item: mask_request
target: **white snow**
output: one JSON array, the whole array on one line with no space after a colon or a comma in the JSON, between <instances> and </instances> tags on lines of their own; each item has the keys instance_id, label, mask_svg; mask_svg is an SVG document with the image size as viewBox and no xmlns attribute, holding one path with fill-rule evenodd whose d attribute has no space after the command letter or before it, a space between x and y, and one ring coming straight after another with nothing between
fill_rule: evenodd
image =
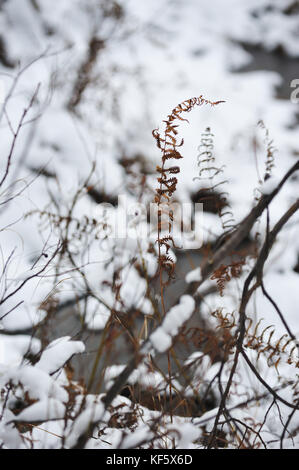
<instances>
[{"instance_id":1,"label":"white snow","mask_svg":"<svg viewBox=\"0 0 299 470\"><path fill-rule=\"evenodd\" d=\"M182 326L191 316L194 310L195 306L195 302L192 297L187 295L183 295L180 299L180 303L169 310L164 319L161 326L156 329L151 335L150 340L155 349L161 353L167 351L171 345L173 337L178 334L179 330Z\"/></svg>"},{"instance_id":2,"label":"white snow","mask_svg":"<svg viewBox=\"0 0 299 470\"><path fill-rule=\"evenodd\" d=\"M16 388L16 395L23 400L26 392L35 402L16 416L6 407L0 426L0 440L5 448L23 448L28 445L10 421L55 421L43 424L44 432L33 428L32 437L38 448L59 447L60 437L47 435L47 431L66 436L70 448L90 423L101 419L107 423L102 404L95 396L88 395L86 407L73 423L62 421L69 396L66 387L68 380L62 366L74 355L86 351L83 342L71 339L71 331L47 345L34 366L24 355L35 356L41 352L41 341L26 335L9 336L1 332L30 329L46 319L45 303L52 295L60 301L72 299L85 291L87 282L98 298L88 299L86 314L79 318L89 329L104 330L113 309L125 312L137 309L149 316L154 314L152 303L145 296L148 286L138 270L145 269L150 278L157 270L156 229L145 239L103 239L103 222L113 222L114 209L101 210L83 189L73 210L74 223L69 226L69 250L84 276L80 275L67 259L63 259L57 274L54 261L40 276L27 280L46 264L62 236L63 220L48 219L38 211L46 210L66 218L78 188L83 186L95 159L97 164L88 184L110 196L126 195L131 205L140 199L147 204L152 201L157 182L155 170L161 156L150 134L178 103L189 97L202 95L211 100L226 100L220 106L195 109L188 117L191 124L181 123L179 130L185 141L175 197L180 202L190 201L190 195L212 181L198 178L197 148L203 131L210 125L214 136L215 165L224 169L217 181L225 181L218 189L227 192L236 224L248 213L256 196L270 194L298 156L298 108L288 99L276 99L276 88L286 80L284 72L267 71L262 63L256 71L252 55L244 50L239 41L259 47L269 54L278 47L294 58L299 58L298 15L286 15L283 10L291 5L291 0L217 0L213 2L153 0L148 2L118 0L126 14L115 30L112 18L104 20L97 1L61 1L38 0L39 12L30 2L10 1L0 2L0 23L9 59L15 63L15 68L8 68L0 61L0 90L9 90L19 69L44 54L21 74L5 109L14 130L39 81L40 92L16 143L8 179L0 190L0 258L5 274L0 281L0 300L22 285L22 288L0 305L0 384L3 389L10 380ZM280 307L294 333L298 337L298 272L294 271L299 252L298 219L296 214L278 237L265 267L264 285ZM162 354L168 350L183 324L191 318L195 305L193 298L185 295L166 315L161 324L149 337L154 350ZM69 112L67 105L80 69L88 54L88 43L93 34L108 38L94 65L89 84L78 107L79 116ZM215 328L219 326L211 313L218 308L237 316L242 283L247 273L229 283L220 301L218 294L209 295L201 307L201 316ZM122 431L110 428L103 441L90 439L87 448L118 447L131 447L152 436L148 425L138 423L137 430L123 437ZM272 304L258 290L248 305L248 315L265 325L275 324L275 340L286 332ZM165 425L164 430L178 430L177 447L191 446L200 433L199 427L207 418L212 423L217 407L192 423L179 419ZM289 181L270 207L271 228L298 196L298 178ZM131 158L137 154L145 158L148 187L140 195L133 176L128 176L119 162L120 157ZM184 363L195 361L193 378L203 385L214 377L219 366L197 352ZM265 171L265 142L263 133L257 124L261 120L267 125L277 150L271 177L261 184ZM1 178L4 173L13 136L3 109L0 95ZM160 375L141 364L131 376L128 383L157 387L165 385ZM245 373L245 365L241 362L231 403L236 403L239 396L247 396L252 387L258 391L263 388ZM211 243L224 231L217 214L206 213L200 222L205 242ZM236 416L262 423L264 410L254 404L252 408ZM258 365L263 376L274 386L278 383L278 373L261 360ZM112 364L106 370L105 381L107 388L125 366ZM277 433L281 416L272 415L263 432ZM137 216L130 221L131 235L145 227L144 218ZM185 275L186 283L201 281L201 269L197 267ZM279 373L288 379L295 371L287 364L279 364ZM252 237L266 229L266 220L263 216L252 230ZM42 167L53 174L51 178L39 177L31 170ZM112 289L116 271L120 288L117 299ZM122 397L116 404L130 406L130 401ZM95 218L97 226L91 229L86 220ZM244 65L253 66L250 72L239 72ZM155 415L144 408L144 415L149 420ZM80 313L85 307L85 300L77 304ZM4 205L12 191L17 197ZM281 394L292 400L290 389ZM41 118L34 123L29 120L39 114ZM223 378L227 378L228 366L224 366ZM288 415L282 406L282 416L285 421ZM88 236L92 229L98 237ZM131 261L136 257L138 266Z\"/></svg>"},{"instance_id":3,"label":"white snow","mask_svg":"<svg viewBox=\"0 0 299 470\"><path fill-rule=\"evenodd\" d=\"M75 354L84 352L85 348L84 344L80 341L71 341L69 337L62 337L49 344L45 350L42 353L40 360L36 363L36 367L48 373L52 373L55 372L65 365L66 362Z\"/></svg>"},{"instance_id":4,"label":"white snow","mask_svg":"<svg viewBox=\"0 0 299 470\"><path fill-rule=\"evenodd\" d=\"M41 400L28 407L20 413L14 418L14 421L24 421L31 422L53 420L58 419L62 419L65 414L65 406L58 400L54 398L50 398Z\"/></svg>"},{"instance_id":5,"label":"white snow","mask_svg":"<svg viewBox=\"0 0 299 470\"><path fill-rule=\"evenodd\" d=\"M189 283L199 281L201 280L201 269L199 266L188 273L185 278L186 282Z\"/></svg>"}]
</instances>

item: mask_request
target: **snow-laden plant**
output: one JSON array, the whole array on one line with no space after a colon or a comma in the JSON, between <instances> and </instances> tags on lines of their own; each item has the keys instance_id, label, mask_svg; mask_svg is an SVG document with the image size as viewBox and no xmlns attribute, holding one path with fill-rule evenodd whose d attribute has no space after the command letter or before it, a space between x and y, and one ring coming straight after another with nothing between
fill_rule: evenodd
<instances>
[{"instance_id":1,"label":"snow-laden plant","mask_svg":"<svg viewBox=\"0 0 299 470\"><path fill-rule=\"evenodd\" d=\"M131 68L123 65L116 50L124 44L134 34L125 2L77 2L75 6L61 0L55 12L47 1L26 3L27 21L40 26L37 33L48 47L53 36L62 47L60 51L45 50L17 72L8 47L0 50L1 59L10 69L10 86L0 112L1 127L0 222L1 269L0 276L0 448L106 448L269 448L298 447L298 383L297 312L293 301L298 282L298 261L294 258L298 226L298 197L295 188L299 162L295 153L287 171L262 120L249 151L245 144L248 125L246 118L251 99L241 86L240 95L248 100L231 110L235 141L226 143L227 123L220 112L228 105L216 107L221 126L215 131L206 124L208 105L219 104L200 97L189 99L176 106L153 135L161 154L153 166L155 145L150 159L137 148L144 135L152 142L148 124L137 98L131 96L124 74L142 71L134 62ZM199 250L180 251L173 242L171 217L165 231L159 219L162 206L184 199L183 185L190 190L193 202L203 202L205 212L203 220L204 244ZM230 37L229 48L245 29L259 33L264 18L272 18L270 9L253 10L258 22L252 23L252 8L233 5L246 28L224 28L217 13L217 23L209 24L209 14L198 18L214 37ZM148 228L148 238L123 239L110 237L118 192L123 191L131 204L130 229ZM185 153L181 149L184 113L191 111L195 118L197 105L201 128ZM140 214L137 203L154 201L158 216L156 225L148 225L148 214ZM10 1L0 8L1 24L8 25L18 2ZM145 29L152 43L165 42L165 31L150 24ZM251 167L257 167L258 181L253 198L243 182L252 177ZM15 56L32 50L11 33ZM290 129L281 152L290 153L295 140ZM275 5L273 19L280 11L287 25L293 24L290 14ZM256 88L254 92L272 112L272 100ZM64 18L69 15L78 27L65 29ZM219 64L219 82L225 89L227 77ZM285 34L283 46L290 50L292 33ZM129 117L133 103L138 114L138 124ZM185 161L191 162L193 172L183 173ZM22 19L18 17L16 29L22 37ZM73 44L66 67L64 54ZM51 72L42 64L53 59ZM235 55L226 54L226 60L232 65ZM162 102L160 81L155 93ZM41 76L41 85L35 85L35 73ZM220 129L225 135L217 149ZM207 63L216 64L208 51ZM191 261L186 270L181 259ZM154 54L155 71L160 57ZM270 41L270 27L263 40ZM206 38L199 35L204 50ZM207 83L211 77L206 63Z\"/></svg>"}]
</instances>

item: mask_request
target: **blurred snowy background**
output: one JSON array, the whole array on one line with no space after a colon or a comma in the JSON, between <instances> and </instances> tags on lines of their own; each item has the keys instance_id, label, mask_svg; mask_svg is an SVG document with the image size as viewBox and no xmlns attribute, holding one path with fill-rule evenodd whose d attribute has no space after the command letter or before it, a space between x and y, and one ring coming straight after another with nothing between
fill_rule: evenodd
<instances>
[{"instance_id":1,"label":"blurred snowy background","mask_svg":"<svg viewBox=\"0 0 299 470\"><path fill-rule=\"evenodd\" d=\"M99 0L50 2L46 0L8 0L0 3L0 59L2 88L10 95L6 108L6 116L1 115L2 173L13 136L8 121L14 129L39 84L38 96L26 120L40 118L23 127L16 143L6 190L1 194L2 199L18 191L39 172L43 172L21 195L1 208L2 226L15 222L25 213L34 210L44 210L49 202L49 192L62 211L91 171L92 162L96 160L96 168L91 181L101 201L114 202L118 195L127 193L134 199L139 197L130 186L128 159L140 171L149 173L148 181L155 187L155 169L160 157L151 134L176 104L190 97L202 95L207 99L227 101L216 109L202 108L193 113L190 126L181 126L185 144L178 189L179 199L187 202L200 186L193 179L198 173L196 156L201 134L209 125L214 133L215 155L220 165L226 165L225 178L229 180L229 192L235 218L239 220L249 208L263 173L265 156L264 134L257 126L258 121L263 120L277 149L274 173L279 178L298 156L298 104L292 103L290 82L299 76L299 30L298 3L286 0L266 1L215 0L211 2L172 0L103 2ZM26 272L35 254L40 253L43 241L30 218L15 223L13 230L1 233L1 247L8 254L17 243L13 237L22 237L22 252L14 252L19 277ZM25 312L20 316L16 312L5 319L5 327L20 328L32 320L32 312ZM299 186L290 184L275 205L276 209L285 209ZM87 196L80 201L79 215L93 212L95 201ZM291 267L295 266L298 247L294 239ZM219 221L212 217L214 232Z\"/></svg>"},{"instance_id":2,"label":"blurred snowy background","mask_svg":"<svg viewBox=\"0 0 299 470\"><path fill-rule=\"evenodd\" d=\"M36 93L34 102L16 139L8 176L0 191L1 255L3 266L9 265L6 271L7 281L2 287L2 296L19 285L37 269L41 253L51 256L62 233L64 224L78 188L82 188L72 215L82 226L85 218L93 217L99 202L116 203L118 195L124 194L132 201L150 202L153 198L160 155L151 133L177 104L188 98L201 95L213 101L226 100L216 108L202 107L192 113L189 125L182 123L180 129L185 140L184 153L176 198L182 202L195 201L199 189L197 157L201 134L209 126L214 134L214 153L219 166L225 165L226 188L236 223L246 215L262 188L266 152L265 132L257 122L263 121L276 150L273 178L281 178L299 156L299 103L291 102L291 81L299 77L299 2L288 0L120 0L116 1L90 0L0 0L0 96L5 105L0 112L0 141L1 145L0 176L5 173L8 155L24 109ZM28 347L30 336L11 337L12 332L25 333L47 317L47 310L40 307L51 297L61 303L76 298L78 311L90 329L103 329L116 299L105 283L141 249L150 274L155 272L155 260L146 247L128 246L124 248L99 245L98 240L88 246L77 235L75 226L67 228L71 241L69 248L84 275L73 270L71 259L61 259L58 272L50 266L42 277L35 277L2 305L0 313L5 364L17 364ZM284 311L293 330L299 334L298 312L299 246L298 216L278 240L265 273L265 283ZM123 280L121 295L123 309L140 308L146 314L151 313L150 302L145 298L146 286L137 269L122 270ZM272 225L298 196L299 180L294 176L271 206L270 218ZM258 296L252 310L269 323L277 322L277 335L285 333L268 302ZM215 212L205 211L204 227L206 243L221 232L221 224ZM236 299L229 291L222 299L222 308L236 309ZM64 329L55 333L73 336L78 332L78 324L71 321ZM100 300L83 298L88 286L99 293ZM206 311L218 308L219 298L210 296ZM48 213L54 214L50 223L42 218ZM196 267L196 254L189 268ZM146 186L142 186L142 175L146 175ZM263 219L257 231L265 225ZM186 274L185 266L180 277Z\"/></svg>"}]
</instances>

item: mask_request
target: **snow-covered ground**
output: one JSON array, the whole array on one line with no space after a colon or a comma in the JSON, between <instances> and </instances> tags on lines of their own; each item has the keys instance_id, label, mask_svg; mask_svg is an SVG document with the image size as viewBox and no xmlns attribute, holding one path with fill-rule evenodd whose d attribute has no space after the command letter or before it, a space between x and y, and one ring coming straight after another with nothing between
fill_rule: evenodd
<instances>
[{"instance_id":1,"label":"snow-covered ground","mask_svg":"<svg viewBox=\"0 0 299 470\"><path fill-rule=\"evenodd\" d=\"M271 183L279 181L298 158L298 103L276 98L276 87L284 81L284 75L268 70L240 71L254 59L241 44L251 45L273 54L299 59L299 13L289 14L291 0L187 0L124 0L104 6L96 0L24 1L0 1L0 33L10 65L0 58L0 91L4 90L4 105L0 113L1 175L5 174L7 160L24 108L28 107L33 95L37 95L16 138L8 175L0 190L0 232L1 262L6 271L1 280L1 298L9 297L0 306L1 327L8 332L26 330L42 321L48 312L39 306L52 296L61 303L92 289L99 296L79 303L85 323L91 328L104 329L111 307L124 310L139 309L148 316L154 309L146 296L147 284L130 261L140 255L150 277L156 271L156 256L148 251L149 240L100 240L86 235L94 230L104 230L100 222L114 211L111 207L102 212L88 194L93 187L109 202L123 194L131 204L152 202L156 185L155 169L162 158L151 134L176 105L188 98L202 95L212 101L226 101L214 107L202 106L190 112L189 123L180 122L180 136L184 137L176 197L179 202L186 202L207 182L196 178L199 174L197 155L202 133L209 127L214 135L214 155L217 167L223 167L221 190L227 191L236 224L246 215L259 195L270 190L269 183L263 183L267 145L267 139L275 149ZM31 340L29 335L15 336L4 334L0 337L1 384L20 381L33 399L39 399L18 415L18 420L43 421L50 417L60 420L65 414L65 376L59 376L57 384L51 376L73 355L84 351L83 343L61 337L61 343L51 343L36 364L19 367L26 352L36 353L42 345L38 339ZM294 334L299 335L297 286L299 275L294 269L299 259L298 217L296 213L278 239L265 266L264 283L284 314ZM237 312L242 282L248 274L248 270L224 290L224 296L210 295L202 309L206 318L219 307L228 312ZM248 313L265 327L275 324L275 337L280 338L286 331L269 301L258 291L248 308ZM290 180L270 206L271 227L298 197L298 176ZM68 435L66 445L71 447L88 421L103 412L101 402L86 408L86 416L80 415ZM138 154L139 160L132 167L137 174L147 171L147 190L141 194L119 160L134 159ZM204 242L221 233L221 222L216 214L204 213ZM68 248L73 258L61 258L59 265L48 262L66 232L70 241ZM6 447L27 446L9 423L6 440L4 426L0 433ZM264 387L240 372L239 395L250 388L261 394ZM40 447L59 446L59 440L35 429L32 435ZM183 447L198 438L199 421L185 429L190 441L177 443ZM117 300L109 285L118 269L122 286ZM276 410L266 427L264 439L276 432ZM275 385L278 375L277 370L259 365L261 371L268 370L266 380ZM43 426L58 436L64 431L59 420ZM256 407L248 412L251 418L262 421L265 409ZM278 371L284 378L295 372L291 365L283 364ZM264 217L254 226L252 237L263 232L266 222ZM115 429L111 434L111 441L117 446L120 438ZM236 417L244 419L245 411L236 410ZM189 282L201 274L198 270L189 276ZM124 442L122 446L137 446L137 441ZM205 380L212 378L212 370L207 370ZM159 343L161 334L163 327L154 337ZM66 225L70 214L76 222ZM6 423L14 418L9 409ZM231 402L233 407L239 398L237 393ZM160 352L167 348L161 343L157 348ZM94 217L97 221L96 228L90 223ZM184 420L178 417L178 429ZM20 286L15 295L8 295ZM71 207L77 193L76 205ZM33 277L46 265L41 274ZM289 414L285 408L283 419ZM299 427L294 419L293 428Z\"/></svg>"}]
</instances>

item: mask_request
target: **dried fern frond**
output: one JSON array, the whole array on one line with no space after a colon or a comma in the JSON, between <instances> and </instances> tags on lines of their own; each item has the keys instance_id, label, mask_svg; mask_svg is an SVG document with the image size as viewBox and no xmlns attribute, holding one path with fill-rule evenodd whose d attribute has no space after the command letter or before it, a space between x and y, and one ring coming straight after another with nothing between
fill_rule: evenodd
<instances>
[{"instance_id":1,"label":"dried fern frond","mask_svg":"<svg viewBox=\"0 0 299 470\"><path fill-rule=\"evenodd\" d=\"M245 261L246 260L242 259L237 261L234 261L230 264L224 265L222 264L216 269L211 277L211 280L216 280L218 289L221 297L224 293L224 289L226 285L232 278L236 278L240 277Z\"/></svg>"},{"instance_id":2,"label":"dried fern frond","mask_svg":"<svg viewBox=\"0 0 299 470\"><path fill-rule=\"evenodd\" d=\"M269 130L261 119L258 123L258 126L262 129L263 129L265 134L266 154L265 168L264 181L266 181L271 176L272 172L272 170L275 165L274 163L275 159L274 155L277 150L273 144L274 140L270 138Z\"/></svg>"},{"instance_id":3,"label":"dried fern frond","mask_svg":"<svg viewBox=\"0 0 299 470\"><path fill-rule=\"evenodd\" d=\"M163 122L165 131L161 134L158 129L154 129L152 133L158 147L162 154L161 158L162 162L161 166L157 166L157 172L160 174L157 180L159 184L156 190L155 201L158 207L158 225L157 229L158 235L157 239L159 255L158 258L160 271L166 268L169 272L173 273L174 267L169 270L169 259L166 264L165 258L162 254L161 247L166 245L166 254L170 248L169 241L173 244L173 240L171 236L173 220L169 219L168 236L167 242L161 233L162 229L161 224L161 208L162 204L169 205L172 197L177 188L178 178L169 175L177 174L181 171L178 165L165 167L165 163L175 159L177 161L184 158L178 149L184 144L184 140L177 141L178 129L179 125L175 122L182 121L188 122L187 118L182 118L182 114L189 112L195 107L205 104L214 106L224 101L216 101L214 102L204 99L202 95L184 101L175 107Z\"/></svg>"},{"instance_id":4,"label":"dried fern frond","mask_svg":"<svg viewBox=\"0 0 299 470\"><path fill-rule=\"evenodd\" d=\"M218 181L218 176L224 173L225 164L219 167L215 164L215 157L213 153L214 145L214 133L213 135L209 126L201 135L201 142L198 148L198 152L197 160L199 171L199 176L193 178L193 181L197 180L204 181L208 180L209 187L201 190L211 194L211 197L216 197L216 188L221 187L221 192L217 194L217 212L220 218L224 234L222 235L226 235L235 228L235 222L232 210L228 201L228 193L222 189L223 185L227 183L227 180Z\"/></svg>"},{"instance_id":5,"label":"dried fern frond","mask_svg":"<svg viewBox=\"0 0 299 470\"><path fill-rule=\"evenodd\" d=\"M299 368L298 347L296 343L288 334L284 334L276 340L272 339L275 332L275 327L272 325L265 327L261 330L261 326L262 320L259 320L252 330L252 319L249 322L245 335L246 341L243 346L256 351L258 355L257 358L259 358L263 355L266 359L269 367L273 366L277 369L279 363L285 358L286 363L295 365L296 368Z\"/></svg>"}]
</instances>

